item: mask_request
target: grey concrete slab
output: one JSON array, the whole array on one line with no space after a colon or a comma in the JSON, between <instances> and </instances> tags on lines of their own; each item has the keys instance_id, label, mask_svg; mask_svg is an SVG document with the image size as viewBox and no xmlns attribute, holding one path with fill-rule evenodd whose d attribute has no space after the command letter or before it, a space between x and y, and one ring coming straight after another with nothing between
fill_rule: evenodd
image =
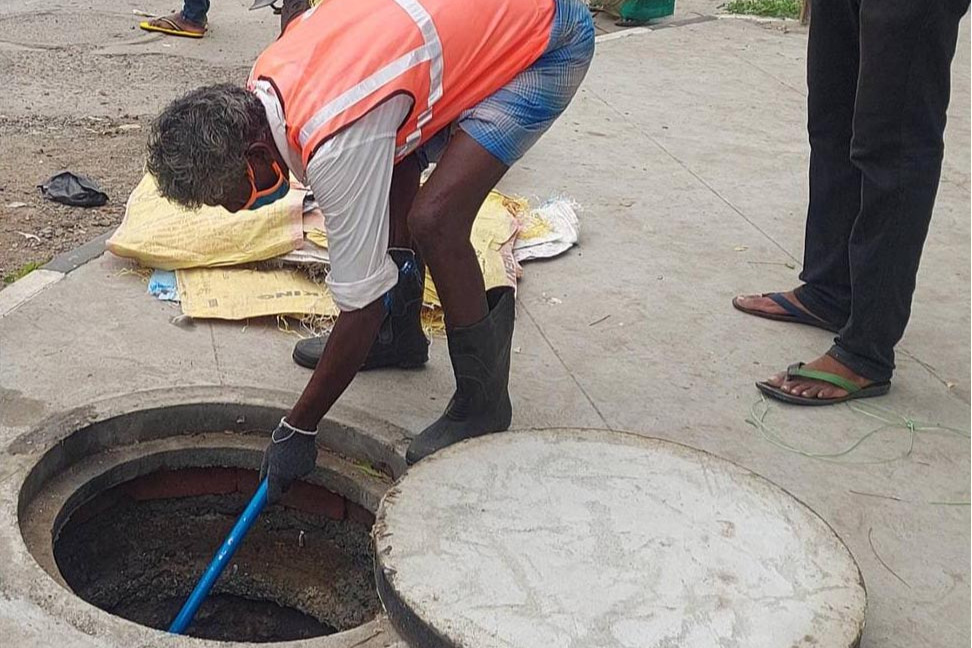
<instances>
[{"instance_id":1,"label":"grey concrete slab","mask_svg":"<svg viewBox=\"0 0 972 648\"><path fill-rule=\"evenodd\" d=\"M696 180L690 173L635 132L629 132L604 102L585 92L550 139L507 178L507 185L528 186L542 195L568 191L584 203L582 245L562 260L528 267L529 286L521 298L598 403L610 403L608 422L616 412L641 420L637 427L650 427L667 418L662 411L681 412L695 389L705 384L727 397L737 394L732 378L740 372L739 361L750 367L754 359L745 355L744 342L732 332L745 319L709 295L730 295L745 287L745 277L766 275L791 276L796 272L782 265L790 259ZM612 134L603 138L605 153L575 159L577 146L591 146L590 126ZM695 412L692 422L704 424L707 409ZM551 304L544 294L562 299L562 304ZM775 266L751 265L751 261L779 263ZM629 367L638 371L634 377L621 369ZM548 162L545 166L533 165L537 157ZM610 318L592 327L593 323L608 314ZM610 184L604 181L605 172L614 179ZM691 338L691 345L676 341Z\"/></svg>"},{"instance_id":2,"label":"grey concrete slab","mask_svg":"<svg viewBox=\"0 0 972 648\"><path fill-rule=\"evenodd\" d=\"M426 648L531 648L536 646L703 647L718 645L856 648L864 625L865 592L856 563L829 526L790 495L739 466L682 445L603 430L553 430L490 435L449 448L414 466L382 500L375 522L377 588L390 618L409 643Z\"/></svg>"},{"instance_id":3,"label":"grey concrete slab","mask_svg":"<svg viewBox=\"0 0 972 648\"><path fill-rule=\"evenodd\" d=\"M562 120L505 180L507 186L527 186L540 196L566 191L585 204L583 244L564 260L531 268L530 288L522 292L523 303L611 426L678 440L735 460L780 483L829 520L859 559L873 595L863 646L956 645L969 641L968 626L955 622L969 602L967 579L969 531L969 510L929 502L967 501L968 440L919 432L912 456L894 463L836 465L783 450L764 440L745 420L758 396L751 384L793 361L815 357L830 345L829 333L749 319L728 306L733 294L794 286L801 258L806 159L803 96L791 78L800 79L805 36L777 32L738 20L680 28L602 44L585 91ZM894 391L879 404L904 416L968 429L968 240L969 196L963 189L944 183L916 294L914 322L902 345ZM790 445L817 453L839 452L882 423L848 409L808 412L772 405L768 420ZM908 449L909 431L900 427L871 438L849 461L883 461ZM903 584L882 562L890 551L902 556L918 545L925 549L920 562L901 560L917 568ZM967 124L968 105L953 104L952 124ZM548 303L541 293L556 294L567 314ZM608 314L612 317L584 331L585 324ZM878 494L903 500L886 500L856 493ZM773 73L744 63L747 57ZM943 601L937 606L920 605L931 599Z\"/></svg>"},{"instance_id":4,"label":"grey concrete slab","mask_svg":"<svg viewBox=\"0 0 972 648\"><path fill-rule=\"evenodd\" d=\"M568 424L601 427L604 423L523 309L521 304L513 345L511 393L515 409L513 425L518 428L555 426ZM429 363L425 368L412 371L383 370L360 373L340 402L353 408L377 413L383 418L415 434L438 417L446 406L455 386L445 339L437 337L432 340ZM211 330L221 382L232 384L262 386L273 383L298 395L311 374L291 361L292 348L299 337L280 333L275 322L265 319L248 323L199 322L196 326Z\"/></svg>"},{"instance_id":5,"label":"grey concrete slab","mask_svg":"<svg viewBox=\"0 0 972 648\"><path fill-rule=\"evenodd\" d=\"M20 306L28 302L41 292L63 278L64 273L44 268L30 273L26 276L12 284L9 288L0 292L0 319Z\"/></svg>"},{"instance_id":6,"label":"grey concrete slab","mask_svg":"<svg viewBox=\"0 0 972 648\"><path fill-rule=\"evenodd\" d=\"M808 150L805 132L805 33L787 33L739 20L651 35L624 48L623 65L613 65L589 84L588 89L613 105L631 125L699 179L743 218L785 249L796 262L802 260L802 236L807 193L806 172ZM959 262L969 236L967 171L970 146L968 84L959 80L968 76L968 49L960 47L953 69L954 95L951 105L943 183L919 279L923 287L916 297L915 320L901 347L908 354L936 353L935 347L915 348L914 339L927 326L951 339L959 339L968 328L969 302L964 290L957 297L940 278L953 275L964 285L969 283L968 264ZM961 356L942 354L930 363L945 383L956 383L956 391L968 401L967 365ZM645 76L646 92L664 99L642 104L637 93L623 92L623 77L640 60L652 60L653 72ZM672 120L667 107L693 102L692 119ZM692 30L706 29L710 37L692 48L685 47L686 39L694 39ZM921 308L943 301L959 304L946 318L934 308ZM750 291L785 288L765 282L749 286ZM679 82L677 76L690 68L692 83ZM963 41L968 41L969 20L962 24ZM718 80L732 75L733 86ZM929 300L925 288L939 294ZM675 64L681 56L689 60Z\"/></svg>"},{"instance_id":7,"label":"grey concrete slab","mask_svg":"<svg viewBox=\"0 0 972 648\"><path fill-rule=\"evenodd\" d=\"M969 143L972 138L970 130L970 111L972 111L972 93L968 82L972 51L968 45L972 36L972 29L967 15L960 25L958 45L953 63L952 73L951 100L949 111L949 121L945 136L946 152L943 168L943 182L957 185L968 193L970 189L970 173L972 173L972 148Z\"/></svg>"},{"instance_id":8,"label":"grey concrete slab","mask_svg":"<svg viewBox=\"0 0 972 648\"><path fill-rule=\"evenodd\" d=\"M59 282L60 290L47 289L25 305L0 320L0 388L7 397L0 412L0 424L17 428L37 423L44 415L77 407L112 396L140 390L182 385L209 385L218 383L212 340L205 327L189 330L170 325L171 306L147 298L144 282L123 273L130 265L102 257L67 275Z\"/></svg>"},{"instance_id":9,"label":"grey concrete slab","mask_svg":"<svg viewBox=\"0 0 972 648\"><path fill-rule=\"evenodd\" d=\"M774 240L791 250L802 242L801 224L807 197L802 189L806 163L804 62L805 34L783 34L746 21L734 20L658 32L615 54L620 60L596 76L588 88L624 115L629 130L638 130L649 140L646 145L658 148L711 188L726 204L767 231ZM624 91L624 77L641 62L650 62L640 80L644 91L654 98L648 103L637 93ZM692 106L690 119L683 111L672 110L672 106ZM618 48L614 43L606 43L601 52ZM772 224L794 223L782 230Z\"/></svg>"}]
</instances>

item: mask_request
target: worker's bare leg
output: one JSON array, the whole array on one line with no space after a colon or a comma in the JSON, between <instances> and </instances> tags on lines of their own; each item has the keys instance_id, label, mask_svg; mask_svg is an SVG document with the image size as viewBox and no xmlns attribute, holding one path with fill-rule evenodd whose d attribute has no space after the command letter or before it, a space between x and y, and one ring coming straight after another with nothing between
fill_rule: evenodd
<instances>
[{"instance_id":1,"label":"worker's bare leg","mask_svg":"<svg viewBox=\"0 0 972 648\"><path fill-rule=\"evenodd\" d=\"M419 189L419 183L421 175L421 168L415 155L410 155L395 166L389 195L390 215L389 248L414 248L408 222L408 216L412 208Z\"/></svg>"},{"instance_id":2,"label":"worker's bare leg","mask_svg":"<svg viewBox=\"0 0 972 648\"><path fill-rule=\"evenodd\" d=\"M412 233L431 270L445 315L450 356L456 380L456 390L444 414L411 442L406 454L407 462L413 463L442 448L467 438L508 429L512 414L508 388L510 352L514 321L513 291L509 288L498 288L486 293L481 269L470 241L471 229L480 205L508 168L468 135L460 131L451 141L431 178L418 194L409 217Z\"/></svg>"},{"instance_id":3,"label":"worker's bare leg","mask_svg":"<svg viewBox=\"0 0 972 648\"><path fill-rule=\"evenodd\" d=\"M443 309L447 325L451 328L469 326L483 319L488 311L482 272L470 239L472 225L482 203L509 168L461 130L452 138L429 180L419 191L409 215L411 231L431 271Z\"/></svg>"}]
</instances>

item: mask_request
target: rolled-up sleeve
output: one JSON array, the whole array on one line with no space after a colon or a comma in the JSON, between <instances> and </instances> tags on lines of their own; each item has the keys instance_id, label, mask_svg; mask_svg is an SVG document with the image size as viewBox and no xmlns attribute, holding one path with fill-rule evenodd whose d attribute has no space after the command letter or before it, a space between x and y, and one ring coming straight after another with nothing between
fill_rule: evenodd
<instances>
[{"instance_id":1,"label":"rolled-up sleeve","mask_svg":"<svg viewBox=\"0 0 972 648\"><path fill-rule=\"evenodd\" d=\"M321 146L307 164L307 180L324 214L330 261L330 271L326 280L336 305L343 311L357 310L365 307L381 297L398 282L398 269L388 253L389 221L389 194L394 166L396 132L410 106L410 99L403 104L398 97L383 104Z\"/></svg>"}]
</instances>

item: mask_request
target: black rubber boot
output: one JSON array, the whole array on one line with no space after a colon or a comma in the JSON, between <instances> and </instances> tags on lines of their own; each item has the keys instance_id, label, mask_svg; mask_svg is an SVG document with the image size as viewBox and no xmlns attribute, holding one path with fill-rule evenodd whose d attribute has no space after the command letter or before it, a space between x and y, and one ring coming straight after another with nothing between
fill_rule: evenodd
<instances>
[{"instance_id":1,"label":"black rubber boot","mask_svg":"<svg viewBox=\"0 0 972 648\"><path fill-rule=\"evenodd\" d=\"M445 447L466 439L494 432L507 430L511 424L512 413L508 388L511 347L515 316L514 293L512 288L497 288L486 292L490 311L486 318L471 326L448 330L448 345L456 380L456 390L444 414L411 442L405 454L409 465Z\"/></svg>"},{"instance_id":2,"label":"black rubber boot","mask_svg":"<svg viewBox=\"0 0 972 648\"><path fill-rule=\"evenodd\" d=\"M394 367L408 369L420 367L427 363L429 341L422 330L421 315L424 293L425 267L420 257L411 250L393 248L388 251L399 268L399 282L386 294L387 313L361 370ZM315 368L323 352L328 335L298 341L293 352L293 359L299 365L311 369Z\"/></svg>"}]
</instances>

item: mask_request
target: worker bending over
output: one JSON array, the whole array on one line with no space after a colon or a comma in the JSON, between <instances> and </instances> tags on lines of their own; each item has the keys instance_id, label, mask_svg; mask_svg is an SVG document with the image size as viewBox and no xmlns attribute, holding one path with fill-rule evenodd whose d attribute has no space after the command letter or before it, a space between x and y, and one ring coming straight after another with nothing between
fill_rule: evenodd
<instances>
[{"instance_id":1,"label":"worker bending over","mask_svg":"<svg viewBox=\"0 0 972 648\"><path fill-rule=\"evenodd\" d=\"M170 104L156 121L150 138L148 165L164 197L186 206L220 205L233 212L272 203L288 193L290 172L311 188L325 216L331 267L326 281L340 312L329 337L298 348L294 357L316 369L299 399L274 432L264 458L263 475L269 477L271 502L316 464L316 426L362 367L422 365L427 361L427 342L420 325L425 263L433 275L444 313L457 389L442 416L411 441L406 457L409 464L462 439L508 429L512 418L508 386L515 299L511 288L486 289L469 234L479 207L495 184L567 107L587 71L594 50L594 28L588 9L580 0L356 0L352 2L326 2L295 17L256 61L245 89L226 84L201 88ZM437 161L435 172L419 187L422 169Z\"/></svg>"}]
</instances>

